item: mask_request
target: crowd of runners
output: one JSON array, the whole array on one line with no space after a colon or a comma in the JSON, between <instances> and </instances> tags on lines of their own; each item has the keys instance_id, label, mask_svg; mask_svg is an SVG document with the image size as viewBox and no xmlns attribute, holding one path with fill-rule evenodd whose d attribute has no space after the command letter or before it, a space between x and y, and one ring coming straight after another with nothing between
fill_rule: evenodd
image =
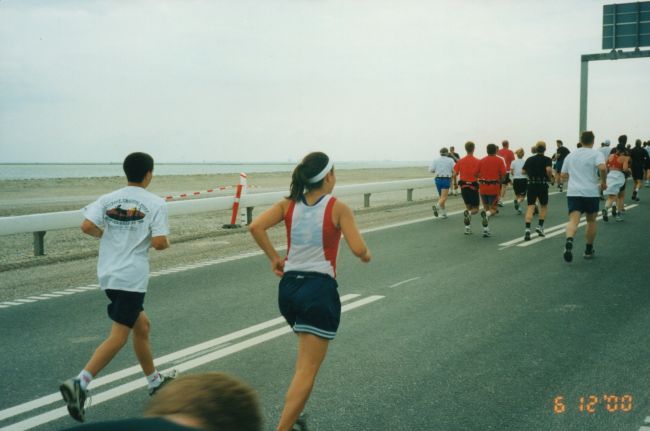
<instances>
[{"instance_id":1,"label":"crowd of runners","mask_svg":"<svg viewBox=\"0 0 650 431\"><path fill-rule=\"evenodd\" d=\"M533 217L537 214L537 223L533 231L540 237L545 237L544 227L549 199L549 186L555 186L559 192L566 191L569 220L566 231L566 241L563 256L568 263L573 260L573 240L581 217L584 213L587 222L584 258L591 258L594 254L593 245L596 233L595 220L600 213L606 223L611 215L616 221L622 221L625 210L624 202L628 177L632 177L634 183L631 199L639 202L641 188L650 186L650 141L643 142L639 139L631 146L626 135L619 136L617 145L612 148L609 140L603 141L599 149L594 148L595 137L591 131L585 131L581 135L576 151L571 152L560 140L556 140L556 149L551 157L547 156L547 144L543 141L537 142L530 150L530 155L525 159L525 148L519 148L513 152L507 140L502 141L500 149L492 142L486 146L487 156L480 159L474 156L476 145L471 141L465 143L465 156L461 157L453 151L453 147L440 149L440 156L431 163L429 171L435 174L435 186L438 194L434 196L433 214L437 217L447 218L446 201L451 190L454 194L459 187L465 207L463 214L464 234L472 235L472 216L480 215L483 237L491 237L490 221L499 211L506 199L508 185L512 185L514 210L520 215L524 212L524 241L531 241ZM601 210L600 201L605 201Z\"/></svg>"},{"instance_id":2,"label":"crowd of runners","mask_svg":"<svg viewBox=\"0 0 650 431\"><path fill-rule=\"evenodd\" d=\"M59 389L71 416L82 423L85 419L85 404L90 383L112 361L132 335L133 347L154 400L149 409L152 420L88 424L78 430L133 429L190 429L259 430L261 425L258 402L251 387L226 375L204 374L175 380L175 373L160 373L155 367L149 342L150 322L143 307L149 276L148 249L168 249L169 224L165 201L145 190L152 181L154 161L147 153L132 153L123 162L127 186L101 197L84 209L83 233L101 239L97 271L100 286L109 300L107 312L111 322L109 335L96 349L77 376L62 382ZM587 131L582 133L577 149L571 153L558 139L553 157L548 157L546 142L536 142L527 159L523 147L512 152L508 141L486 145L487 156L480 159L474 156L475 144L468 141L464 147L466 154L463 158L452 147L440 149L440 156L430 166L438 193L433 209L434 216L447 218L446 202L450 192L457 194L459 189L465 205L463 219L465 235L472 235L472 217L480 215L483 237L491 237L490 222L506 200L508 185L512 185L515 212L524 215L524 240L531 240L533 218L538 215L534 233L543 238L550 186L555 185L559 191L566 190L569 219L563 256L568 263L573 260L573 241L582 213L587 217L585 258L593 258L596 218L623 220L627 176L633 177L634 187L631 198L639 202L641 187L650 185L650 142L637 141L629 147L626 135L619 136L617 145L610 149L610 141L604 141L599 150L594 149L594 133ZM306 430L302 413L327 352L329 343L336 335L340 320L341 308L336 279L336 264L339 241L343 236L354 255L363 263L373 259L356 225L352 209L331 195L336 183L333 161L324 152L309 153L294 170L289 194L255 219L248 228L253 238L269 259L271 271L279 277L278 302L280 312L296 334L298 346L295 370L284 399L284 406L276 427L277 431ZM277 224L285 224L287 233L287 254L281 256L266 231ZM228 419L212 407L216 403L231 403L239 416ZM174 394L189 386L199 392L190 405ZM219 391L209 390L215 385L231 389Z\"/></svg>"}]
</instances>

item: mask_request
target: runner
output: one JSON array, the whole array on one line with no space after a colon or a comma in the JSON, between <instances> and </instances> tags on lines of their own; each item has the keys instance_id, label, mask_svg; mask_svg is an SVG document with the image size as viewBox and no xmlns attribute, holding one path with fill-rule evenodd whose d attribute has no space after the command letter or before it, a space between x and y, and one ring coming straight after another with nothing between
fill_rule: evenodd
<instances>
[{"instance_id":1,"label":"runner","mask_svg":"<svg viewBox=\"0 0 650 431\"><path fill-rule=\"evenodd\" d=\"M465 235L469 235L472 233L471 228L471 216L478 213L479 201L479 186L478 179L479 159L475 158L473 154L475 149L475 145L472 141L465 142L465 148L467 155L459 160L454 167L453 181L459 185L461 189L461 194L466 207L463 218L465 229Z\"/></svg>"},{"instance_id":2,"label":"runner","mask_svg":"<svg viewBox=\"0 0 650 431\"><path fill-rule=\"evenodd\" d=\"M329 343L335 336L339 325L341 308L336 281L336 260L340 238L342 233L352 252L363 262L369 262L372 256L356 226L352 210L346 205L330 195L336 182L332 160L323 152L315 152L307 155L293 171L290 194L257 217L249 226L250 233L271 262L271 270L281 278L278 299L280 311L298 337L298 350L294 375L286 395L284 407L277 427L278 431L292 430L307 401L319 369L325 357ZM266 230L284 221L286 225L288 246L286 258L281 258L269 238Z\"/></svg>"},{"instance_id":3,"label":"runner","mask_svg":"<svg viewBox=\"0 0 650 431\"><path fill-rule=\"evenodd\" d=\"M645 172L645 167L650 158L646 150L641 145L642 143L640 139L635 140L635 147L630 152L632 176L634 181L634 188L632 196L632 200L639 201L638 192L643 185L643 181Z\"/></svg>"},{"instance_id":4,"label":"runner","mask_svg":"<svg viewBox=\"0 0 650 431\"><path fill-rule=\"evenodd\" d=\"M646 169L646 176L645 187L650 187L650 141L646 141L644 144L644 148L648 154L648 158L646 160L645 171Z\"/></svg>"},{"instance_id":5,"label":"runner","mask_svg":"<svg viewBox=\"0 0 650 431\"><path fill-rule=\"evenodd\" d=\"M597 149L603 154L605 160L608 160L610 153L614 150L610 149L610 140L606 139L602 144L601 142L601 148ZM600 200L605 200L605 198L603 194L603 191L601 191L600 196Z\"/></svg>"},{"instance_id":6,"label":"runner","mask_svg":"<svg viewBox=\"0 0 650 431\"><path fill-rule=\"evenodd\" d=\"M483 207L481 213L483 229L483 237L488 237L491 235L487 219L498 212L496 208L499 196L501 185L506 173L506 168L503 159L497 156L497 145L491 143L487 145L487 156L481 159L479 165L479 182L480 186L479 190Z\"/></svg>"},{"instance_id":7,"label":"runner","mask_svg":"<svg viewBox=\"0 0 650 431\"><path fill-rule=\"evenodd\" d=\"M605 206L602 210L603 221L607 222L609 220L608 211L611 207L611 212L616 221L623 221L621 212L616 210L623 207L624 192L626 183L626 173L629 172L629 158L626 154L626 149L624 144L619 143L616 148L614 153L610 155L606 162L607 170L607 187L604 193L608 197Z\"/></svg>"},{"instance_id":8,"label":"runner","mask_svg":"<svg viewBox=\"0 0 650 431\"><path fill-rule=\"evenodd\" d=\"M100 287L109 299L108 315L112 322L111 333L95 351L89 361L76 378L67 380L60 385L60 391L67 404L68 411L75 420L83 422L85 418L84 404L87 396L87 387L95 376L109 363L128 341L129 334L133 331L133 348L148 382L149 394L153 395L162 385L173 379L174 374L163 375L155 368L149 342L150 322L142 307L147 288L149 275L148 248L163 250L169 247L168 239L169 229L166 203L163 199L145 190L153 178L154 160L146 153L132 153L125 158L123 168L128 181L127 186L106 195L84 208L84 220L80 228L86 234L100 239L99 254L97 269Z\"/></svg>"},{"instance_id":9,"label":"runner","mask_svg":"<svg viewBox=\"0 0 650 431\"><path fill-rule=\"evenodd\" d=\"M504 161L506 166L506 173L505 177L502 182L500 193L500 196L498 204L500 207L504 207L502 201L505 197L507 187L511 182L510 175L511 163L515 160L515 156L512 150L509 149L509 140L502 140L502 148L498 151L497 155L501 157Z\"/></svg>"},{"instance_id":10,"label":"runner","mask_svg":"<svg viewBox=\"0 0 650 431\"><path fill-rule=\"evenodd\" d=\"M436 174L435 183L439 198L437 204L432 205L433 212L435 217L439 217L439 211L442 215L442 218L447 219L447 213L445 204L448 197L454 165L455 165L454 160L450 157L447 148L442 148L440 151L440 157L433 161L430 166L429 171Z\"/></svg>"},{"instance_id":11,"label":"runner","mask_svg":"<svg viewBox=\"0 0 650 431\"><path fill-rule=\"evenodd\" d=\"M553 180L552 163L550 158L544 155L546 148L545 142L539 141L536 145L536 154L528 158L523 166L522 173L528 176L527 201L528 206L525 218L525 234L524 239L528 242L531 238L531 223L536 205L538 200L540 205L538 225L535 229L539 237L544 237L544 223L547 212L548 200L548 182Z\"/></svg>"},{"instance_id":12,"label":"runner","mask_svg":"<svg viewBox=\"0 0 650 431\"><path fill-rule=\"evenodd\" d=\"M459 159L460 161L460 156L459 154L455 152L455 148L454 146L450 146L449 151L449 157L451 157L454 161L455 164ZM452 193L454 196L458 196L459 192L458 191L459 188L457 183L455 181L452 186Z\"/></svg>"},{"instance_id":13,"label":"runner","mask_svg":"<svg viewBox=\"0 0 650 431\"><path fill-rule=\"evenodd\" d=\"M569 216L569 221L566 228L566 239L563 257L566 262L571 262L573 258L573 242L582 213L585 213L587 224L585 234L586 239L585 258L591 258L595 255L593 245L596 235L596 218L600 201L599 196L599 189L606 189L606 169L603 154L593 149L594 135L592 131L586 131L581 134L581 148L568 155L562 166L562 179L565 183L568 179L567 200ZM596 175L599 171L600 178Z\"/></svg>"},{"instance_id":14,"label":"runner","mask_svg":"<svg viewBox=\"0 0 650 431\"><path fill-rule=\"evenodd\" d=\"M526 196L527 190L528 177L522 173L522 169L526 160L523 159L524 153L523 148L518 148L515 152L517 159L512 162L511 167L511 173L513 181L513 188L515 197L514 202L514 207L518 214L522 215L521 207L521 203Z\"/></svg>"},{"instance_id":15,"label":"runner","mask_svg":"<svg viewBox=\"0 0 650 431\"><path fill-rule=\"evenodd\" d=\"M563 146L563 142L560 139L556 140L557 150L555 154L552 159L555 163L554 167L555 175L554 183L557 187L560 192L564 191L563 190L563 181L561 173L562 171L563 162L570 152L567 148ZM583 144L578 143L578 149Z\"/></svg>"}]
</instances>

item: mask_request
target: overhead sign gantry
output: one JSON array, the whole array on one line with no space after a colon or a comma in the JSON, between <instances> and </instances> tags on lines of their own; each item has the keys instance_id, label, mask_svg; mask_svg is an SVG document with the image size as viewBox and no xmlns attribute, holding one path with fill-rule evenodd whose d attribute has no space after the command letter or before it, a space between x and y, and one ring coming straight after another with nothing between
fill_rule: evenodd
<instances>
[{"instance_id":1,"label":"overhead sign gantry","mask_svg":"<svg viewBox=\"0 0 650 431\"><path fill-rule=\"evenodd\" d=\"M588 61L611 60L650 57L650 51L641 51L640 47L650 46L650 1L630 3L603 5L603 21L602 50L610 49L609 53L589 54L581 55L580 115L579 133L587 129L588 70ZM634 51L623 51L622 48L634 48Z\"/></svg>"}]
</instances>

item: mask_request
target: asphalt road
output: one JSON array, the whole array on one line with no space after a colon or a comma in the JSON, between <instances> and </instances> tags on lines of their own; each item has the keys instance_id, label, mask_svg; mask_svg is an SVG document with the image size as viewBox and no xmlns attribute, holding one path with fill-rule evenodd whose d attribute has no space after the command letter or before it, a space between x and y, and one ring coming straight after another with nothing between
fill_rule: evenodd
<instances>
[{"instance_id":1,"label":"asphalt road","mask_svg":"<svg viewBox=\"0 0 650 431\"><path fill-rule=\"evenodd\" d=\"M643 203L629 209L624 222L598 222L595 259L582 259L584 227L580 229L575 241L576 259L569 265L562 260L563 229L552 229L566 222L565 196L552 195L545 239L523 243L523 220L509 204L491 222L492 238L481 238L479 217L473 221L475 235L464 236L461 215L453 215L447 220L424 220L365 233L375 259L368 265L361 264L342 246L338 265L340 292L347 305L337 339L332 343L308 406L309 424L315 430L640 430L650 412L650 345L649 340L650 270L647 247L650 243L649 208ZM152 277L145 307L153 323L152 344L160 369L176 368L185 373L216 370L235 374L258 389L268 430L274 428L293 369L296 341L279 318L276 302L277 281L263 256L257 255ZM110 328L105 313L106 300L101 292L93 290L0 309L1 353L0 430L21 429L53 430L74 425L57 394L58 382L77 374ZM87 421L138 416L147 400L145 384L131 348L124 349L91 386L92 404L87 410Z\"/></svg>"}]
</instances>

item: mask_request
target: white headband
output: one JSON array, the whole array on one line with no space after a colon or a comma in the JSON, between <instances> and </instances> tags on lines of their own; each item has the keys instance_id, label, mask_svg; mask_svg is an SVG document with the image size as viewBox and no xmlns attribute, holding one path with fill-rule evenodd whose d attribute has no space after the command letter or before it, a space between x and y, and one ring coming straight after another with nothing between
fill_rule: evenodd
<instances>
[{"instance_id":1,"label":"white headband","mask_svg":"<svg viewBox=\"0 0 650 431\"><path fill-rule=\"evenodd\" d=\"M332 159L330 159L325 167L320 173L313 177L308 180L308 182L312 184L321 181L333 167L333 163Z\"/></svg>"}]
</instances>

